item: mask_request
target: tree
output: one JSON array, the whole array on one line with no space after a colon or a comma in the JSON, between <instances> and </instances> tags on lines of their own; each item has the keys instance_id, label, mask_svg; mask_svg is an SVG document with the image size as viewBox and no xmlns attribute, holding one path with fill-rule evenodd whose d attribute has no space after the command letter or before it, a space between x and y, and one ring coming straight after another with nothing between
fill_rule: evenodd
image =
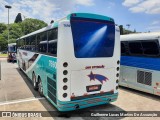
<instances>
[{"instance_id":1,"label":"tree","mask_svg":"<svg viewBox=\"0 0 160 120\"><path fill-rule=\"evenodd\" d=\"M24 35L28 34L32 32L40 29L47 26L47 24L43 21L36 19L28 18L26 19L20 24Z\"/></svg>"},{"instance_id":2,"label":"tree","mask_svg":"<svg viewBox=\"0 0 160 120\"><path fill-rule=\"evenodd\" d=\"M1 33L0 36L0 50L5 50L7 47L7 41L3 35Z\"/></svg>"},{"instance_id":3,"label":"tree","mask_svg":"<svg viewBox=\"0 0 160 120\"><path fill-rule=\"evenodd\" d=\"M22 20L21 13L17 13L19 14L17 15L15 20L14 23L22 22Z\"/></svg>"},{"instance_id":4,"label":"tree","mask_svg":"<svg viewBox=\"0 0 160 120\"><path fill-rule=\"evenodd\" d=\"M7 43L9 42L10 43L14 43L17 41L15 40L22 36L30 33L37 30L42 28L48 25L43 21L37 19L33 19L29 18L30 19L25 19L25 20L21 22L15 23L10 24L9 33L10 31L9 40L8 42L8 35L7 25L6 25L2 23L0 23L0 44L1 50L5 50L7 47Z\"/></svg>"},{"instance_id":5,"label":"tree","mask_svg":"<svg viewBox=\"0 0 160 120\"><path fill-rule=\"evenodd\" d=\"M16 39L22 36L23 34L23 33L22 29L20 25L16 23L12 23L14 24L10 24L10 39Z\"/></svg>"},{"instance_id":6,"label":"tree","mask_svg":"<svg viewBox=\"0 0 160 120\"><path fill-rule=\"evenodd\" d=\"M124 32L123 27L123 25L121 25L119 26L120 30L120 35L123 35L123 30Z\"/></svg>"},{"instance_id":7,"label":"tree","mask_svg":"<svg viewBox=\"0 0 160 120\"><path fill-rule=\"evenodd\" d=\"M0 23L0 34L2 34L4 30L8 29L7 28L6 24L2 23Z\"/></svg>"}]
</instances>

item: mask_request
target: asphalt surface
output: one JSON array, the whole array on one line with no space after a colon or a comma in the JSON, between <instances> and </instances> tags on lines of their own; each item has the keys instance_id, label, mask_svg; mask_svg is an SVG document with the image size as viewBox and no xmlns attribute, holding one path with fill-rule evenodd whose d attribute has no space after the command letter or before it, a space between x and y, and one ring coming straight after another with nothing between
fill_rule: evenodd
<instances>
[{"instance_id":1,"label":"asphalt surface","mask_svg":"<svg viewBox=\"0 0 160 120\"><path fill-rule=\"evenodd\" d=\"M1 64L1 70L0 91L0 111L57 111L54 106L49 103L44 97L40 97L40 96L37 91L34 91L32 84L24 73L18 69L18 67L16 63L7 63L5 58L0 58ZM117 101L110 104L92 107L88 108L81 112L83 115L83 111L85 114L85 110L90 111L160 111L160 97L153 95L134 90L121 87L120 86L119 92L119 96ZM145 119L149 120L153 119L155 120L159 120L160 118L156 117L157 118L145 117L93 117L73 117L79 114L78 110L77 112L72 112L69 117L69 118L64 117L60 117L32 118L22 118L24 119L33 120L37 120L44 119L48 120L52 119L59 120L69 119L74 120L74 119L79 120L110 120L123 119L127 120L138 119L142 120ZM4 120L8 120L12 119L6 117L4 118L0 118L0 119ZM11 118L16 120L19 119L23 119L21 118Z\"/></svg>"}]
</instances>

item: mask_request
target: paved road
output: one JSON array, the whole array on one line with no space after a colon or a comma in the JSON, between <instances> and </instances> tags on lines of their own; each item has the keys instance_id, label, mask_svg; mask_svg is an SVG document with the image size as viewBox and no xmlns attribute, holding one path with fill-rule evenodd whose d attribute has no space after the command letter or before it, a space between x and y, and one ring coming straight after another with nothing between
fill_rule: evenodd
<instances>
[{"instance_id":1,"label":"paved road","mask_svg":"<svg viewBox=\"0 0 160 120\"><path fill-rule=\"evenodd\" d=\"M2 69L2 78L0 81L0 111L16 111L14 110L21 111L53 111L57 110L44 98L41 98L37 92L33 90L31 82L28 79L17 67L17 64L7 63L5 59L2 60L0 57ZM124 88L120 88L119 93L119 97L117 101L113 103L106 105L99 106L86 109L86 110L91 111L91 110L102 111L160 111L160 97L141 92L129 89ZM78 112L74 112L69 119L84 120L110 120L121 119L132 120L133 118L126 117L120 118L116 117L116 118L112 117L108 118L104 117L72 117L78 114ZM69 118L55 117L53 118L42 118L45 119L51 119L60 120L67 119ZM152 119L156 119L158 120L158 118L144 118L149 120ZM134 118L137 119L145 119L143 118ZM10 118L6 118L4 119L8 120ZM40 119L38 118L34 118L38 120ZM16 117L15 120L17 120Z\"/></svg>"}]
</instances>

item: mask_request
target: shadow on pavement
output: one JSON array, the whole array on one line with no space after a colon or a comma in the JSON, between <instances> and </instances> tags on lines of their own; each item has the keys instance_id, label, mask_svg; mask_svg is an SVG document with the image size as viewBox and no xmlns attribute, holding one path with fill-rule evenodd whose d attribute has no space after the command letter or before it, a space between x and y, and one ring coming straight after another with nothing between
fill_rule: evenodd
<instances>
[{"instance_id":1,"label":"shadow on pavement","mask_svg":"<svg viewBox=\"0 0 160 120\"><path fill-rule=\"evenodd\" d=\"M18 68L16 68L16 69L21 77L22 77L28 87L34 96L35 97L40 97L39 93L38 92L34 90L31 80L25 75L25 73Z\"/></svg>"}]
</instances>

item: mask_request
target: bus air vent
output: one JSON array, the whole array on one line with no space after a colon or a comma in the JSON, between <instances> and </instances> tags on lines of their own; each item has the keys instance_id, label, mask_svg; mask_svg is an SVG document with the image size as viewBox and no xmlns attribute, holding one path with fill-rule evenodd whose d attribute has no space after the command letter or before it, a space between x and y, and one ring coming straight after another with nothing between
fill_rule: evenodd
<instances>
[{"instance_id":1,"label":"bus air vent","mask_svg":"<svg viewBox=\"0 0 160 120\"><path fill-rule=\"evenodd\" d=\"M152 74L153 73L149 72L138 70L137 73L137 82L143 84L151 86L152 84Z\"/></svg>"},{"instance_id":2,"label":"bus air vent","mask_svg":"<svg viewBox=\"0 0 160 120\"><path fill-rule=\"evenodd\" d=\"M47 86L48 92L48 96L56 105L57 103L57 98L56 100L57 96L56 91L57 93L56 88L56 81L48 77L47 78Z\"/></svg>"}]
</instances>

